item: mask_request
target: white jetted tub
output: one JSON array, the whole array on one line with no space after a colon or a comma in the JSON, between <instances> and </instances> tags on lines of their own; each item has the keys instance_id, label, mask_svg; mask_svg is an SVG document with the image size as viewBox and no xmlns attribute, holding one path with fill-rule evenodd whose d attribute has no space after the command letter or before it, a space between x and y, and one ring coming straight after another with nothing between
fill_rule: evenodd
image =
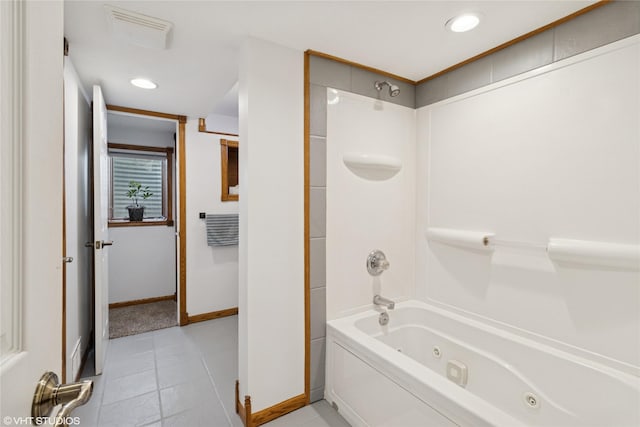
<instances>
[{"instance_id":1,"label":"white jetted tub","mask_svg":"<svg viewBox=\"0 0 640 427\"><path fill-rule=\"evenodd\" d=\"M327 367L325 396L353 426L377 426L400 427L423 426L547 426L551 427L584 426L622 427L640 425L640 378L446 311L418 301L408 301L396 304L396 310L389 310L389 324L383 327L379 323L380 310L374 310L327 322Z\"/></svg>"}]
</instances>

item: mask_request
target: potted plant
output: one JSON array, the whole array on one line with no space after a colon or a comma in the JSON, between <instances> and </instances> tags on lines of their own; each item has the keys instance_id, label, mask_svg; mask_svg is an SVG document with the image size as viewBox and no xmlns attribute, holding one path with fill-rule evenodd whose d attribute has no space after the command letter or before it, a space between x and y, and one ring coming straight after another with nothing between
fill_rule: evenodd
<instances>
[{"instance_id":1,"label":"potted plant","mask_svg":"<svg viewBox=\"0 0 640 427\"><path fill-rule=\"evenodd\" d=\"M126 194L132 200L133 204L127 207L129 214L129 221L142 221L144 216L144 211L145 207L139 203L139 199L146 200L154 194L149 191L148 186L143 187L142 184L135 181L129 181L129 188Z\"/></svg>"}]
</instances>

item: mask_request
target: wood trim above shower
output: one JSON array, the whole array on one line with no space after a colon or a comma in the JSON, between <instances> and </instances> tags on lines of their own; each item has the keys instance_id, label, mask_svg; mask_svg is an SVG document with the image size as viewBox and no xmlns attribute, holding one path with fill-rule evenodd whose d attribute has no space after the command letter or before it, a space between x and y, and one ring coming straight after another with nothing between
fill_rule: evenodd
<instances>
[{"instance_id":1,"label":"wood trim above shower","mask_svg":"<svg viewBox=\"0 0 640 427\"><path fill-rule=\"evenodd\" d=\"M309 55L324 58L372 72L416 86L420 84L452 71L483 58L517 43L521 42L545 31L551 29L600 7L612 2L614 0L601 0L595 3L557 20L506 42L479 54L449 67L436 73L416 81L382 70L355 62L329 54L309 49L305 53Z\"/></svg>"},{"instance_id":2,"label":"wood trim above shower","mask_svg":"<svg viewBox=\"0 0 640 427\"><path fill-rule=\"evenodd\" d=\"M588 6L573 13L520 36L479 54L461 62L453 65L443 70L413 83L418 85L425 82L455 70L499 51L537 35L545 31L556 27L575 18L607 4L614 0L602 0L589 6Z\"/></svg>"},{"instance_id":3,"label":"wood trim above shower","mask_svg":"<svg viewBox=\"0 0 640 427\"><path fill-rule=\"evenodd\" d=\"M316 51L310 49L305 52L307 55L319 57L331 60L351 66L355 67L378 74L387 77L406 83L414 85L417 83L410 79L401 76L368 66L348 60L328 54Z\"/></svg>"}]
</instances>

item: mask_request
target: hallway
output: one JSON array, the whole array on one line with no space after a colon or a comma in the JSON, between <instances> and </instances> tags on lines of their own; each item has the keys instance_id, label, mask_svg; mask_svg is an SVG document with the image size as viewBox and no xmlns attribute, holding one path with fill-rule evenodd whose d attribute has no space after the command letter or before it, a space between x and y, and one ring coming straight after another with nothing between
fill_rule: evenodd
<instances>
[{"instance_id":1,"label":"hallway","mask_svg":"<svg viewBox=\"0 0 640 427\"><path fill-rule=\"evenodd\" d=\"M77 409L73 415L80 417L80 425L85 427L132 426L220 427L224 426L241 427L243 423L235 412L234 399L234 390L237 373L237 315L180 327L174 327L116 339L110 341L103 375L94 377L94 393L88 404ZM348 427L347 423L323 400L266 424L273 427Z\"/></svg>"}]
</instances>

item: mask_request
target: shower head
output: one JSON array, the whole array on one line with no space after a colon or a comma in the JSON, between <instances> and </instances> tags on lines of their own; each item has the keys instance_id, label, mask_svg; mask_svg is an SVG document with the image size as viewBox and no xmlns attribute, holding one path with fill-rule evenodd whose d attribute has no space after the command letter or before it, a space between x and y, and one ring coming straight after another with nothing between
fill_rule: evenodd
<instances>
[{"instance_id":1,"label":"shower head","mask_svg":"<svg viewBox=\"0 0 640 427\"><path fill-rule=\"evenodd\" d=\"M379 91L381 91L383 86L385 86L385 85L389 87L389 95L392 97L398 96L400 92L400 88L396 85L392 84L388 81L377 81L374 83L374 87Z\"/></svg>"}]
</instances>

